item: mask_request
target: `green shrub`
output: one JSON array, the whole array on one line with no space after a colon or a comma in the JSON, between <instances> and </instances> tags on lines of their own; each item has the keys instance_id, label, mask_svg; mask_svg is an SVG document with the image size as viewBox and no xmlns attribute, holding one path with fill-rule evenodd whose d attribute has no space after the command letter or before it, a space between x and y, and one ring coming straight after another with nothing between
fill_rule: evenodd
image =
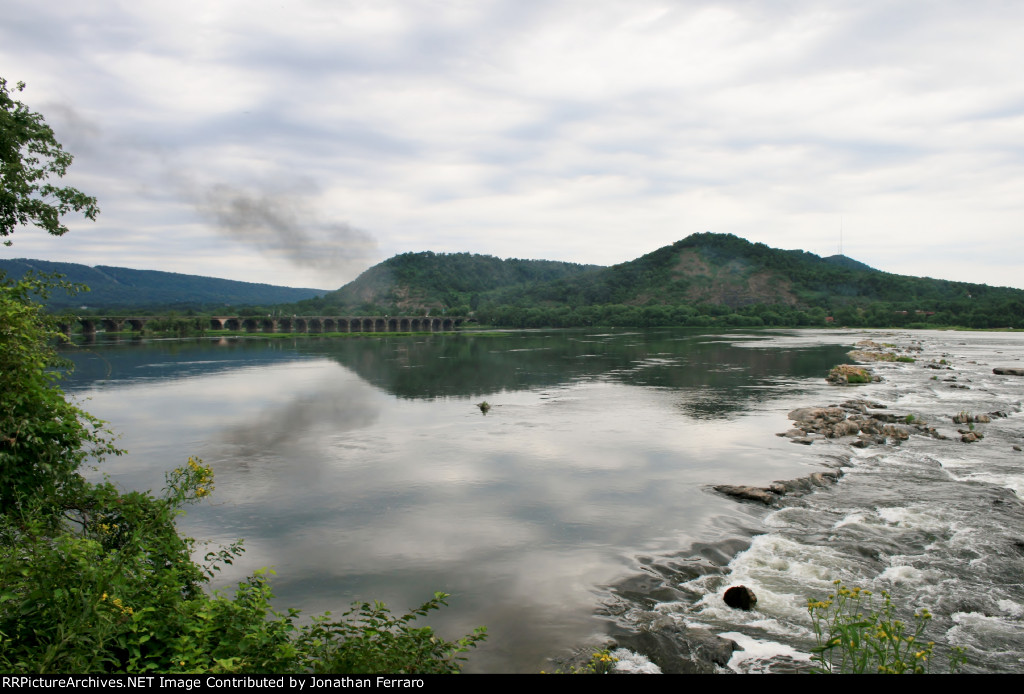
<instances>
[{"instance_id":1,"label":"green shrub","mask_svg":"<svg viewBox=\"0 0 1024 694\"><path fill-rule=\"evenodd\" d=\"M914 616L913 626L896 619L890 595L883 591L881 607L876 608L873 593L859 588L848 589L837 580L835 591L823 601L808 599L808 610L817 644L812 661L816 663L815 672L854 674L872 673L895 674L926 674L932 661L935 642L923 642L924 631L931 616L927 609L919 610ZM952 648L949 659L949 672L956 672L966 663L964 649Z\"/></svg>"},{"instance_id":2,"label":"green shrub","mask_svg":"<svg viewBox=\"0 0 1024 694\"><path fill-rule=\"evenodd\" d=\"M296 643L302 668L315 673L342 672L356 674L387 673L455 673L460 672L465 653L486 637L486 628L480 627L472 634L455 641L447 641L436 636L430 627L412 627L412 621L447 604L448 594L437 592L431 600L401 616L393 616L384 604L379 602L356 604L337 621L331 621L329 613L314 620L312 625L303 629Z\"/></svg>"}]
</instances>

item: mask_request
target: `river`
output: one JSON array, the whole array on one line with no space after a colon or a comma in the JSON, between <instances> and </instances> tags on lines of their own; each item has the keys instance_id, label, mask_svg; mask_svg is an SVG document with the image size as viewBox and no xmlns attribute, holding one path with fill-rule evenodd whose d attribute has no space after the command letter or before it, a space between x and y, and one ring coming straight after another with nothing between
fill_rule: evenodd
<instances>
[{"instance_id":1,"label":"river","mask_svg":"<svg viewBox=\"0 0 1024 694\"><path fill-rule=\"evenodd\" d=\"M741 672L804 668L810 640L805 599L827 593L834 578L865 587L886 587L907 605L931 608L937 639L968 648L969 670L1010 671L1021 668L1023 606L1024 520L1018 495L1024 487L1024 458L1010 446L1022 440L1021 379L993 376L990 364L1014 365L1024 352L1020 335L992 333L865 333L841 331L765 331L710 334L687 330L608 331L580 330L437 335L414 337L101 341L67 351L77 368L64 387L84 408L108 422L129 454L106 461L99 469L125 488L161 489L164 472L194 454L215 467L216 493L181 519L183 533L224 545L245 537L246 554L218 577L217 587L227 587L264 565L274 567L275 604L314 613L343 610L353 600L382 600L397 610L417 605L439 590L453 597L429 622L450 639L486 624L490 638L469 656L468 672L535 672L552 668L549 659L649 625L654 614L675 625L726 634L742 647L723 668ZM859 396L930 421L953 437L952 415L962 410L1008 413L983 426L986 438L974 445L915 436L901 445L854 449L841 439L798 445L774 435L789 428L787 411ZM863 337L922 344L918 364L877 364L882 383L839 389L825 384L823 374ZM722 496L709 488L718 483L762 485L807 474L835 465L847 473L837 485L771 508ZM721 604L721 591L737 582L753 587L759 598L757 611L742 614ZM924 369L925 360L945 358L953 370Z\"/></svg>"}]
</instances>

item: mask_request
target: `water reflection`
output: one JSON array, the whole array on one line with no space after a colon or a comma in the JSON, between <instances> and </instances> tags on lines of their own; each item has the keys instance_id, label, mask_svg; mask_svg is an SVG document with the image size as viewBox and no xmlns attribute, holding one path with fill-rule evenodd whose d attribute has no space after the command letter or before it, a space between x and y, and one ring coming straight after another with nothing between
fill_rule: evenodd
<instances>
[{"instance_id":1,"label":"water reflection","mask_svg":"<svg viewBox=\"0 0 1024 694\"><path fill-rule=\"evenodd\" d=\"M493 636L471 662L477 669L538 671L546 657L578 643L604 626L593 618L596 589L636 567L640 556L731 536L758 523L747 508L705 493L703 485L720 482L761 483L799 473L812 462L807 453L771 435L785 427L784 413L796 396L841 358L841 347L752 349L690 331L590 334L580 331L364 339L240 340L221 343L124 343L70 355L82 365L69 385L77 394L92 397L86 407L125 434L124 445L133 453L106 468L126 487L159 488L163 472L193 453L214 464L218 486L212 502L195 507L183 521L186 533L225 542L245 536L247 553L230 580L265 565L276 565L279 605L337 611L353 599L384 599L401 608L417 604L438 589L454 594L453 605L436 622L452 634L486 623ZM485 418L473 403L484 397L495 406Z\"/></svg>"}]
</instances>

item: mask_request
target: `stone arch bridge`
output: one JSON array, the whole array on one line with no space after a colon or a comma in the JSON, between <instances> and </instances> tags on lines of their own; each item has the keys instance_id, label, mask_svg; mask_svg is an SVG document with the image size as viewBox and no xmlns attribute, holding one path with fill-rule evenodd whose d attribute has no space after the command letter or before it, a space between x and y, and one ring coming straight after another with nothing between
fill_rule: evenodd
<instances>
[{"instance_id":1,"label":"stone arch bridge","mask_svg":"<svg viewBox=\"0 0 1024 694\"><path fill-rule=\"evenodd\" d=\"M161 320L205 321L209 330L241 331L249 333L328 333L431 332L453 331L468 319L461 316L290 316L222 316L200 317L170 316L90 316L76 318L75 323L80 324L84 334L94 334L102 330L107 332L142 331L148 323ZM67 334L73 329L74 323L60 323L60 329Z\"/></svg>"}]
</instances>

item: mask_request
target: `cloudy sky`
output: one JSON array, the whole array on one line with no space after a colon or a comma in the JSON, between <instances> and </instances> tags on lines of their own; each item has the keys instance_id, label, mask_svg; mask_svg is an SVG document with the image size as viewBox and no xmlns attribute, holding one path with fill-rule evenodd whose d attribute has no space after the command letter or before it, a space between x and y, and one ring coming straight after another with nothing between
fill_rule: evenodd
<instances>
[{"instance_id":1,"label":"cloudy sky","mask_svg":"<svg viewBox=\"0 0 1024 694\"><path fill-rule=\"evenodd\" d=\"M629 260L699 231L730 233L771 246L834 254L842 231L845 254L891 272L1024 287L1024 78L1024 2L998 0L907 2L880 0L673 1L653 0L175 0L6 0L0 30L0 78L28 83L19 98L44 116L76 159L65 181L100 199L98 222L71 219L71 233L57 239L34 229L17 230L0 255L184 272L284 285L337 288L371 265L397 253L426 250L610 264Z\"/></svg>"}]
</instances>

